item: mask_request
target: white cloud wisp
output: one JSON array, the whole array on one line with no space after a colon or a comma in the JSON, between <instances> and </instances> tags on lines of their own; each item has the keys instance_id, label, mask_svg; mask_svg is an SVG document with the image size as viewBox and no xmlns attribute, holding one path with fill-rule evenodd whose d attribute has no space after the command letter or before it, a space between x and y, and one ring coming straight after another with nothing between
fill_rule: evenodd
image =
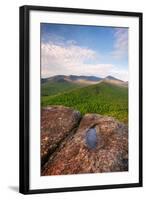
<instances>
[{"instance_id":1,"label":"white cloud wisp","mask_svg":"<svg viewBox=\"0 0 146 200\"><path fill-rule=\"evenodd\" d=\"M115 41L114 48L113 52L111 53L114 58L118 59L122 59L122 58L127 56L128 54L128 30L126 29L117 28L114 34Z\"/></svg>"},{"instance_id":2,"label":"white cloud wisp","mask_svg":"<svg viewBox=\"0 0 146 200\"><path fill-rule=\"evenodd\" d=\"M85 47L81 47L76 44L72 43L64 44L66 45L61 45L53 43L48 43L50 42L44 43L42 41L41 46L41 77L44 77L43 78L52 76L57 75L84 75L88 76L91 75L101 77L105 77L109 75L111 75L123 80L128 80L128 72L121 69L116 68L113 64L109 63L109 64L100 63L99 61L99 57L98 53L91 49Z\"/></svg>"}]
</instances>

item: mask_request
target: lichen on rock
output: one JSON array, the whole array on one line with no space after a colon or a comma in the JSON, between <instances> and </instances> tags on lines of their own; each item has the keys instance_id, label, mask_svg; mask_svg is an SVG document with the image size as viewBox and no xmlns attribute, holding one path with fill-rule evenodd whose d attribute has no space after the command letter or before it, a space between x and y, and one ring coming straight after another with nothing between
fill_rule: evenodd
<instances>
[{"instance_id":1,"label":"lichen on rock","mask_svg":"<svg viewBox=\"0 0 146 200\"><path fill-rule=\"evenodd\" d=\"M48 157L51 153L55 151L55 150L63 139L74 130L76 126L77 127L80 120L81 116L80 112L74 110L70 108L68 108L61 106L49 106L41 110L41 162L42 166L44 163L48 158Z\"/></svg>"},{"instance_id":2,"label":"lichen on rock","mask_svg":"<svg viewBox=\"0 0 146 200\"><path fill-rule=\"evenodd\" d=\"M96 114L87 114L82 117L82 120L79 112L69 108L57 106L51 106L46 109L42 110L42 118L41 147L42 156L41 158L42 160L44 155L45 149L47 153L51 152L43 164L41 172L41 175L56 175L71 174L90 173L107 172L128 171L128 127L111 117L108 117ZM45 136L47 138L45 141Z\"/></svg>"}]
</instances>

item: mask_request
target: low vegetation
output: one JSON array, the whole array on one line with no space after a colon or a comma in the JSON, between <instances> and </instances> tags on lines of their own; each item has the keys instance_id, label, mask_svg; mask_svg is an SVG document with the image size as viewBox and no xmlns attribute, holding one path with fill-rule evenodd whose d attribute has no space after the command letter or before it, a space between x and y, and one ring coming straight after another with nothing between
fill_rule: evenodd
<instances>
[{"instance_id":1,"label":"low vegetation","mask_svg":"<svg viewBox=\"0 0 146 200\"><path fill-rule=\"evenodd\" d=\"M116 118L120 121L126 123L128 123L128 88L104 82L101 82L101 83L84 87L81 88L79 85L75 85L71 83L69 85L65 83L60 84L55 86L55 85L48 84L47 86L42 86L41 106L44 107L48 105L62 105L73 108L80 111L82 115L86 114L87 113L96 113L104 115L112 116Z\"/></svg>"},{"instance_id":2,"label":"low vegetation","mask_svg":"<svg viewBox=\"0 0 146 200\"><path fill-rule=\"evenodd\" d=\"M58 82L52 81L46 82L41 84L41 96L49 96L61 93L65 91L67 91L77 88L78 88L82 87L78 84L73 83L64 81L65 80L63 80Z\"/></svg>"}]
</instances>

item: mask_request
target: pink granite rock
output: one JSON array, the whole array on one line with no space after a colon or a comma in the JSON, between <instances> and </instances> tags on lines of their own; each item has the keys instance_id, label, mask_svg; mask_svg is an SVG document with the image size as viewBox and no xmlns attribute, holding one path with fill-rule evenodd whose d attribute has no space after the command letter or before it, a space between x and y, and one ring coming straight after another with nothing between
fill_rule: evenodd
<instances>
[{"instance_id":1,"label":"pink granite rock","mask_svg":"<svg viewBox=\"0 0 146 200\"><path fill-rule=\"evenodd\" d=\"M74 134L66 134L68 135L60 144L50 156L47 161L42 168L42 173L40 174L44 176L51 175L74 174L89 173L109 172L126 171L128 170L128 127L111 117L102 116L97 114L86 114L82 119L78 127L78 128ZM94 136L91 140L89 143L89 136L92 129L94 129ZM58 131L62 129L60 124L56 123L56 127L59 126ZM94 148L90 148L90 142L94 144ZM72 118L68 122L72 123ZM72 126L73 127L77 125L77 123ZM48 137L53 135L50 133ZM48 142L52 138L48 138ZM51 146L50 142L48 146ZM93 140L97 140L96 142Z\"/></svg>"}]
</instances>

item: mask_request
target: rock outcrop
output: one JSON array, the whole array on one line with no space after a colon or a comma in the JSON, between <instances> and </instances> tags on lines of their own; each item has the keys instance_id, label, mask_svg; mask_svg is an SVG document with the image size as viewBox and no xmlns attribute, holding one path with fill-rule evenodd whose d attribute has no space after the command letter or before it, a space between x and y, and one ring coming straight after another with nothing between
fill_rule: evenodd
<instances>
[{"instance_id":1,"label":"rock outcrop","mask_svg":"<svg viewBox=\"0 0 146 200\"><path fill-rule=\"evenodd\" d=\"M44 176L49 175L78 174L85 173L114 172L121 171L128 171L128 127L111 117L108 117L96 114L87 114L81 118L80 113L69 108L57 106L51 106L42 110L42 121L41 144L41 157L43 166L40 174Z\"/></svg>"},{"instance_id":2,"label":"rock outcrop","mask_svg":"<svg viewBox=\"0 0 146 200\"><path fill-rule=\"evenodd\" d=\"M67 136L69 134L70 134L75 131L75 130L78 125L81 118L81 116L79 112L69 108L65 108L61 106L51 106L44 109L42 109L41 114L41 165L43 165L46 161L51 153L55 151L55 150L59 145Z\"/></svg>"}]
</instances>

